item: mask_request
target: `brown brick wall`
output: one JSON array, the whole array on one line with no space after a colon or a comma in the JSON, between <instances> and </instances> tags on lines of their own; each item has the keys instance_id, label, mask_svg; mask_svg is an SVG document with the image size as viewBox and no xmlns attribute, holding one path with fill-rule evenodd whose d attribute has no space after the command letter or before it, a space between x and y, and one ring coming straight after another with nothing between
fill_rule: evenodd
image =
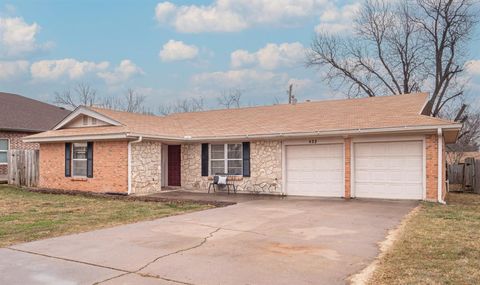
<instances>
[{"instance_id":1,"label":"brown brick wall","mask_svg":"<svg viewBox=\"0 0 480 285\"><path fill-rule=\"evenodd\" d=\"M70 177L65 177L65 143L42 143L40 146L40 178L39 187L56 189L73 190L80 190L98 192L121 192L126 193L128 190L128 147L126 141L98 141L94 143L93 178L77 179Z\"/></svg>"},{"instance_id":2,"label":"brown brick wall","mask_svg":"<svg viewBox=\"0 0 480 285\"><path fill-rule=\"evenodd\" d=\"M426 199L430 201L437 201L438 191L437 185L438 181L438 148L437 135L427 135L426 138Z\"/></svg>"},{"instance_id":3,"label":"brown brick wall","mask_svg":"<svg viewBox=\"0 0 480 285\"><path fill-rule=\"evenodd\" d=\"M351 138L346 138L344 139L344 143L345 151L344 149L345 159L345 166L344 170L345 176L345 198L348 199L351 197Z\"/></svg>"},{"instance_id":4,"label":"brown brick wall","mask_svg":"<svg viewBox=\"0 0 480 285\"><path fill-rule=\"evenodd\" d=\"M445 181L445 183L443 183L442 190L442 200L446 201L445 200L446 196L446 189L447 191L446 184L446 148L445 142L443 139L443 149L442 147L443 152L442 157L443 168L443 172L444 178L443 176L443 181Z\"/></svg>"},{"instance_id":5,"label":"brown brick wall","mask_svg":"<svg viewBox=\"0 0 480 285\"><path fill-rule=\"evenodd\" d=\"M0 131L0 139L8 139L9 143L10 149L39 149L39 144L33 143L24 143L22 140L23 137L34 134L32 133L18 132ZM0 164L0 175L6 175L7 173L7 165L2 164L1 166Z\"/></svg>"}]
</instances>

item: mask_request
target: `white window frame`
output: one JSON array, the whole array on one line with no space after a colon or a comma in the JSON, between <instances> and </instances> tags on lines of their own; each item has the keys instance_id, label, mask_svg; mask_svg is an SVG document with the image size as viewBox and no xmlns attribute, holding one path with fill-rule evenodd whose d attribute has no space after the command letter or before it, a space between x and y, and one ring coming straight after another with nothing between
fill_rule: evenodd
<instances>
[{"instance_id":1,"label":"white window frame","mask_svg":"<svg viewBox=\"0 0 480 285\"><path fill-rule=\"evenodd\" d=\"M72 177L83 178L87 178L88 173L88 157L87 159L88 153L88 143L86 142L75 142L77 143L72 143L71 152L71 171ZM85 144L86 148L86 155L85 159L75 159L74 156L74 152L75 144ZM85 161L86 168L85 171L85 175L74 175L75 172L74 167L74 161Z\"/></svg>"},{"instance_id":2,"label":"white window frame","mask_svg":"<svg viewBox=\"0 0 480 285\"><path fill-rule=\"evenodd\" d=\"M241 174L237 174L233 176L243 176L243 147L242 143L213 143L214 144L209 144L209 152L208 167L209 175L215 175L215 173L212 173L211 168L211 162L214 161L224 161L224 173L228 173L228 161L242 161ZM228 156L228 145L240 145L241 155L241 157L237 159L235 158L229 159ZM221 145L223 144L224 148L224 158L222 159L212 159L212 145Z\"/></svg>"},{"instance_id":3,"label":"white window frame","mask_svg":"<svg viewBox=\"0 0 480 285\"><path fill-rule=\"evenodd\" d=\"M10 149L10 139L6 138L0 138L0 140L6 140L7 142L7 149L5 150L0 150L1 153L6 153L7 155L7 162L0 162L0 165L8 165L8 152Z\"/></svg>"}]
</instances>

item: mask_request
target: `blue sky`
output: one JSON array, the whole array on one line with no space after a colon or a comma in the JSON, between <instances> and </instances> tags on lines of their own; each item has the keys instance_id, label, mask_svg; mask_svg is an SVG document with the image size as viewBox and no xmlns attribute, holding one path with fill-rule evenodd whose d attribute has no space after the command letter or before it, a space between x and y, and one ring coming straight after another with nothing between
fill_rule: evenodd
<instances>
[{"instance_id":1,"label":"blue sky","mask_svg":"<svg viewBox=\"0 0 480 285\"><path fill-rule=\"evenodd\" d=\"M191 97L203 97L208 105L214 105L217 96L224 90L235 88L243 90L243 105L270 104L277 99L284 102L288 84L293 82L295 93L299 100L331 98L340 95L326 87L316 70L304 68L304 52L319 27L346 33L351 24L352 14L358 7L361 0L339 1L317 0L246 0L188 1L95 1L91 0L73 1L10 1L0 0L0 90L19 94L44 101L52 101L54 92L72 87L79 82L85 82L96 88L99 95L119 96L128 88L132 88L145 95L150 106ZM470 85L471 90L480 90L480 42L477 32L469 48L471 64L468 75L472 77Z\"/></svg>"}]
</instances>

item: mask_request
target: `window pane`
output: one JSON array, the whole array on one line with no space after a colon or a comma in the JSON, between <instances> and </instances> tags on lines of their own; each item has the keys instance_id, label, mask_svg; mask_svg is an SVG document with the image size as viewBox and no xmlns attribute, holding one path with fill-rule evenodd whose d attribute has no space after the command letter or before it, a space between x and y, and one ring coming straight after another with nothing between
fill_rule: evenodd
<instances>
[{"instance_id":1,"label":"window pane","mask_svg":"<svg viewBox=\"0 0 480 285\"><path fill-rule=\"evenodd\" d=\"M213 175L223 173L225 172L224 165L225 165L223 160L219 161L211 161L211 174Z\"/></svg>"},{"instance_id":2,"label":"window pane","mask_svg":"<svg viewBox=\"0 0 480 285\"><path fill-rule=\"evenodd\" d=\"M242 144L229 144L228 147L228 158L231 159L231 158L240 159L242 158Z\"/></svg>"},{"instance_id":3,"label":"window pane","mask_svg":"<svg viewBox=\"0 0 480 285\"><path fill-rule=\"evenodd\" d=\"M213 175L224 174L225 172L224 168L214 168L212 167L211 171L211 175Z\"/></svg>"},{"instance_id":4,"label":"window pane","mask_svg":"<svg viewBox=\"0 0 480 285\"><path fill-rule=\"evenodd\" d=\"M211 145L211 159L224 159L224 145L222 144L220 145Z\"/></svg>"},{"instance_id":5,"label":"window pane","mask_svg":"<svg viewBox=\"0 0 480 285\"><path fill-rule=\"evenodd\" d=\"M228 174L233 175L242 175L243 173L242 160L229 160L228 163Z\"/></svg>"},{"instance_id":6,"label":"window pane","mask_svg":"<svg viewBox=\"0 0 480 285\"><path fill-rule=\"evenodd\" d=\"M0 139L0 150L8 150L8 140L4 139Z\"/></svg>"},{"instance_id":7,"label":"window pane","mask_svg":"<svg viewBox=\"0 0 480 285\"><path fill-rule=\"evenodd\" d=\"M87 144L85 143L74 143L73 146L73 159L86 159L87 157Z\"/></svg>"},{"instance_id":8,"label":"window pane","mask_svg":"<svg viewBox=\"0 0 480 285\"><path fill-rule=\"evenodd\" d=\"M230 168L229 166L228 173L230 175L242 175L242 168Z\"/></svg>"},{"instance_id":9,"label":"window pane","mask_svg":"<svg viewBox=\"0 0 480 285\"><path fill-rule=\"evenodd\" d=\"M5 163L9 162L7 160L7 153L5 152L0 152L0 163Z\"/></svg>"},{"instance_id":10,"label":"window pane","mask_svg":"<svg viewBox=\"0 0 480 285\"><path fill-rule=\"evenodd\" d=\"M87 161L85 160L73 160L73 176L77 176L86 177L87 173Z\"/></svg>"}]
</instances>

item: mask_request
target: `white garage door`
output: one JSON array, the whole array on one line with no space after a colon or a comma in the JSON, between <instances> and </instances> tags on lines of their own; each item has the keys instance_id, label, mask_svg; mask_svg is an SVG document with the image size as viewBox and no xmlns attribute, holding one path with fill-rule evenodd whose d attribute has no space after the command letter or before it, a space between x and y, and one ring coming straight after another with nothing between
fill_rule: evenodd
<instances>
[{"instance_id":1,"label":"white garage door","mask_svg":"<svg viewBox=\"0 0 480 285\"><path fill-rule=\"evenodd\" d=\"M355 189L354 196L359 197L395 199L423 199L423 154L421 141L408 141L404 142L354 143L354 185Z\"/></svg>"},{"instance_id":2,"label":"white garage door","mask_svg":"<svg viewBox=\"0 0 480 285\"><path fill-rule=\"evenodd\" d=\"M343 161L343 144L329 144L325 145L308 145L286 146L286 190L288 195L322 196L327 197L340 197L344 196L344 189L343 182L344 178L343 171L344 166Z\"/></svg>"}]
</instances>

